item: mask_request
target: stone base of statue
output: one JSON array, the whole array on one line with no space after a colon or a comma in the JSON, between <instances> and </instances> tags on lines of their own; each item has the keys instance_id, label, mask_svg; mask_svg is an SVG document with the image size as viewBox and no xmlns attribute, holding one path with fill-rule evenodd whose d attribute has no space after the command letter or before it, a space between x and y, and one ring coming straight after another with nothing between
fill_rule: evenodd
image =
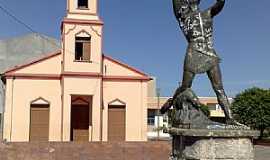
<instances>
[{"instance_id":1,"label":"stone base of statue","mask_svg":"<svg viewBox=\"0 0 270 160\"><path fill-rule=\"evenodd\" d=\"M165 132L169 133L173 137L172 144L172 151L171 160L254 160L254 149L252 141L255 138L259 137L259 132L257 131L250 130L250 128L235 121L228 124L224 124L212 121L208 118L201 109L201 105L195 93L191 89L187 89L179 94L176 99L170 102L170 101L164 104L162 111L166 108L169 108L168 112L169 122L169 128L165 129ZM172 109L170 109L170 104L174 105Z\"/></svg>"},{"instance_id":2,"label":"stone base of statue","mask_svg":"<svg viewBox=\"0 0 270 160\"><path fill-rule=\"evenodd\" d=\"M250 130L242 130L216 129L212 130L206 129L187 129L173 128L169 128L165 130L173 137L172 144L172 151L171 160L254 160L254 149L252 141L254 137L255 138L259 136L259 132Z\"/></svg>"}]
</instances>

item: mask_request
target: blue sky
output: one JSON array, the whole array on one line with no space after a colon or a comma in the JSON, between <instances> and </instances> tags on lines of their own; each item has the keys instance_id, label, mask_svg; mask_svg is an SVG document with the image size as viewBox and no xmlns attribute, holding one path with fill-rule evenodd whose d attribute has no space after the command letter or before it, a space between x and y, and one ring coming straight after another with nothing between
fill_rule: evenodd
<instances>
[{"instance_id":1,"label":"blue sky","mask_svg":"<svg viewBox=\"0 0 270 160\"><path fill-rule=\"evenodd\" d=\"M157 77L157 83L163 96L170 96L174 91L182 77L182 71L183 61L187 44L178 26L173 14L171 0L100 0L99 5L100 16L105 23L104 30L104 53L131 65L151 75ZM255 86L266 88L270 88L270 56L269 52L270 42L270 19L269 0L262 0L258 1L252 0L227 0L226 6L221 14L215 18L215 47L222 60L221 66L223 74L224 86L229 96L232 96L247 88ZM0 4L12 11L18 17L37 31L46 35L59 39L60 35L60 27L61 21L65 15L66 4L66 0L25 0L21 1L15 0L0 0ZM0 11L1 26L0 39L22 35L30 31L27 30ZM193 84L193 88L199 96L214 96L209 80L206 75L202 74L197 76ZM215 2L215 0L202 0L201 8L206 8Z\"/></svg>"}]
</instances>

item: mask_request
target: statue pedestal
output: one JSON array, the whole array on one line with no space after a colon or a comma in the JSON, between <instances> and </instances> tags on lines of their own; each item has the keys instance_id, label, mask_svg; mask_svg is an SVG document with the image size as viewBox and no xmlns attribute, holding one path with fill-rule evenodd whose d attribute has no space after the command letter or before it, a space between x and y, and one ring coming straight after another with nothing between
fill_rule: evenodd
<instances>
[{"instance_id":1,"label":"statue pedestal","mask_svg":"<svg viewBox=\"0 0 270 160\"><path fill-rule=\"evenodd\" d=\"M259 132L250 130L219 130L197 129L185 129L173 128L169 128L165 131L171 134L173 138L172 147L173 148L172 155L172 160L254 160L254 149L252 141L254 137L255 138L259 136Z\"/></svg>"}]
</instances>

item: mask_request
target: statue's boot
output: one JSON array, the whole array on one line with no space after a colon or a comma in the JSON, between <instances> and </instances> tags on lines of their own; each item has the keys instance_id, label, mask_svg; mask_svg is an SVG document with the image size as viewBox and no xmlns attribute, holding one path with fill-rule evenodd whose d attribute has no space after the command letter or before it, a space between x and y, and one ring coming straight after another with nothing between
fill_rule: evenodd
<instances>
[{"instance_id":1,"label":"statue's boot","mask_svg":"<svg viewBox=\"0 0 270 160\"><path fill-rule=\"evenodd\" d=\"M224 128L229 129L233 129L242 130L240 129L245 130L250 130L251 128L245 125L240 123L233 119L231 119L226 122L226 127Z\"/></svg>"},{"instance_id":2,"label":"statue's boot","mask_svg":"<svg viewBox=\"0 0 270 160\"><path fill-rule=\"evenodd\" d=\"M226 120L226 123L229 122L233 121L233 118L230 111L230 104L226 95L224 89L219 89L221 90L215 90L217 96L218 102L224 112Z\"/></svg>"},{"instance_id":3,"label":"statue's boot","mask_svg":"<svg viewBox=\"0 0 270 160\"><path fill-rule=\"evenodd\" d=\"M249 129L251 128L247 126L238 122L234 119L233 118L230 110L230 106L231 106L226 95L224 90L223 89L221 90L216 91L218 92L217 95L218 101L220 105L224 112L226 120L226 125L230 126L230 128L237 129Z\"/></svg>"}]
</instances>

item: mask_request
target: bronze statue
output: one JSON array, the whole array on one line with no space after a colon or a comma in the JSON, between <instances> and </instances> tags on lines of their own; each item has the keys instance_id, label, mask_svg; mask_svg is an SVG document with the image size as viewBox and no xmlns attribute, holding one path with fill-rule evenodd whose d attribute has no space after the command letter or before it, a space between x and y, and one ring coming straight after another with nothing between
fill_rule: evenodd
<instances>
[{"instance_id":1,"label":"bronze statue","mask_svg":"<svg viewBox=\"0 0 270 160\"><path fill-rule=\"evenodd\" d=\"M227 124L234 122L230 113L230 104L224 90L222 81L222 77L219 64L220 60L213 46L213 18L221 12L225 4L225 0L217 0L215 4L211 7L203 11L199 10L200 0L173 0L174 13L179 23L180 27L186 38L188 42L188 46L184 63L184 69L183 78L181 86L177 89L172 99L168 100L166 104L161 108L161 113L165 113L173 104L179 94L190 88L191 88L193 80L196 74L207 73L210 80L213 88L217 96L219 104L222 108L225 114Z\"/></svg>"}]
</instances>

